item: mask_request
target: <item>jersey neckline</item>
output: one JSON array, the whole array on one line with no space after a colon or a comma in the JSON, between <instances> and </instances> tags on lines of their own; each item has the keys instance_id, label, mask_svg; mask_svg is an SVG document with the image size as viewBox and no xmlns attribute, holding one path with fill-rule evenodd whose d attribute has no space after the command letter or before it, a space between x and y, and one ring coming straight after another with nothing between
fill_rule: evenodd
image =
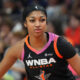
<instances>
[{"instance_id":1,"label":"jersey neckline","mask_svg":"<svg viewBox=\"0 0 80 80\"><path fill-rule=\"evenodd\" d=\"M28 48L32 51L37 54L39 54L46 50L50 44L52 40L52 38L51 33L47 33L49 34L49 40L48 41L41 50L37 50L31 47L31 46L28 41L29 35L26 36L26 38L25 42Z\"/></svg>"}]
</instances>

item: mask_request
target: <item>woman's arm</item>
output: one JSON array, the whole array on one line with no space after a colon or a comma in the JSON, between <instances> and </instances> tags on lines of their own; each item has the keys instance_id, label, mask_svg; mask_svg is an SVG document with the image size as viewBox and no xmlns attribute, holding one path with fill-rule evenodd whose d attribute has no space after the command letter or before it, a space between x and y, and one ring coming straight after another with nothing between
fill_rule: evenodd
<instances>
[{"instance_id":1,"label":"woman's arm","mask_svg":"<svg viewBox=\"0 0 80 80\"><path fill-rule=\"evenodd\" d=\"M24 44L24 40L23 40L19 42L15 45L8 49L8 50L5 56L0 64L0 80L1 78L8 70L15 62L18 58L20 59L21 58L21 54Z\"/></svg>"},{"instance_id":2,"label":"woman's arm","mask_svg":"<svg viewBox=\"0 0 80 80\"><path fill-rule=\"evenodd\" d=\"M4 72L5 74L8 70L14 63L17 59L16 55L14 53L14 48L13 47L9 49L5 56L0 64L0 79L4 74Z\"/></svg>"},{"instance_id":3,"label":"woman's arm","mask_svg":"<svg viewBox=\"0 0 80 80\"><path fill-rule=\"evenodd\" d=\"M68 62L77 73L79 76L80 74L80 57L76 52L74 47L67 41L62 37L59 37L57 41L57 48L60 54L63 58L64 59L68 61Z\"/></svg>"},{"instance_id":4,"label":"woman's arm","mask_svg":"<svg viewBox=\"0 0 80 80\"><path fill-rule=\"evenodd\" d=\"M68 62L77 73L79 76L80 74L80 57L77 53L76 55L69 59L67 59Z\"/></svg>"}]
</instances>

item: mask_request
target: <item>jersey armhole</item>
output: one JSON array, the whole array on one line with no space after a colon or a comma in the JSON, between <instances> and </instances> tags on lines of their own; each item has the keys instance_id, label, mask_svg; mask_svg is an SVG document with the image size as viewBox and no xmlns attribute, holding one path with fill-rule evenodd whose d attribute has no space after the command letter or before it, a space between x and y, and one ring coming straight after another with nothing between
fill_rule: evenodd
<instances>
[{"instance_id":1,"label":"jersey armhole","mask_svg":"<svg viewBox=\"0 0 80 80\"><path fill-rule=\"evenodd\" d=\"M60 36L56 36L54 40L53 46L54 48L55 54L61 59L63 59L63 57L60 53L57 47L57 41L59 37Z\"/></svg>"}]
</instances>

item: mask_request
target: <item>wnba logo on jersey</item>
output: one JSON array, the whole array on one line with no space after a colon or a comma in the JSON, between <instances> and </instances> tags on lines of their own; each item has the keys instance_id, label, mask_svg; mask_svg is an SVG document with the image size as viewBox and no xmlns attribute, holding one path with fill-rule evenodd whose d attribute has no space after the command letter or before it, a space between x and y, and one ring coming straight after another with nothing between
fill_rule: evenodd
<instances>
[{"instance_id":1,"label":"wnba logo on jersey","mask_svg":"<svg viewBox=\"0 0 80 80\"><path fill-rule=\"evenodd\" d=\"M38 59L30 60L26 60L27 67L28 66L34 66L45 65L53 63L56 63L56 60L54 58L50 58L49 60L45 58L46 59L40 59L36 60Z\"/></svg>"},{"instance_id":2,"label":"wnba logo on jersey","mask_svg":"<svg viewBox=\"0 0 80 80\"><path fill-rule=\"evenodd\" d=\"M29 52L28 58L32 58Z\"/></svg>"}]
</instances>

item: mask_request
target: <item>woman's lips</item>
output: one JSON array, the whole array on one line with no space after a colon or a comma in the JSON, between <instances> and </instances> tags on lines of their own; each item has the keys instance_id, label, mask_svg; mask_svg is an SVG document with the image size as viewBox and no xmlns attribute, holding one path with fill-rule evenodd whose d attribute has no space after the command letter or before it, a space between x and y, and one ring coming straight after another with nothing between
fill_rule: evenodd
<instances>
[{"instance_id":1,"label":"woman's lips","mask_svg":"<svg viewBox=\"0 0 80 80\"><path fill-rule=\"evenodd\" d=\"M35 29L35 32L41 32L43 30L39 29Z\"/></svg>"}]
</instances>

